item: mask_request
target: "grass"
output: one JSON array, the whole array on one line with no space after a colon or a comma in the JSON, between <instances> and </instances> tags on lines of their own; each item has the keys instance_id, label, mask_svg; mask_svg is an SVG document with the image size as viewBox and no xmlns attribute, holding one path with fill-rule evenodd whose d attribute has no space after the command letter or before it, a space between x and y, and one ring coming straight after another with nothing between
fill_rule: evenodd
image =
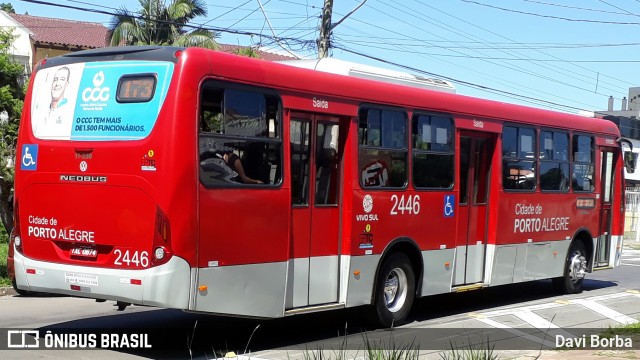
<instances>
[{"instance_id":1,"label":"grass","mask_svg":"<svg viewBox=\"0 0 640 360\"><path fill-rule=\"evenodd\" d=\"M633 343L640 343L640 322L636 322L638 323L629 324L617 327L611 328L602 333L602 336L611 337L618 335L632 338Z\"/></svg>"},{"instance_id":2,"label":"grass","mask_svg":"<svg viewBox=\"0 0 640 360\"><path fill-rule=\"evenodd\" d=\"M12 286L8 277L7 266L8 241L8 236L3 226L0 223L0 287Z\"/></svg>"}]
</instances>

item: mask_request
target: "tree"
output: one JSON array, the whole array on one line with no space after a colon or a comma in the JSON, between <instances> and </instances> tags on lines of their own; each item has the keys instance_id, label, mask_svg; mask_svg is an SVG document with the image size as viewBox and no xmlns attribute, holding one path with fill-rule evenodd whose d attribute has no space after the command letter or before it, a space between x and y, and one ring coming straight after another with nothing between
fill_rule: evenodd
<instances>
[{"instance_id":1,"label":"tree","mask_svg":"<svg viewBox=\"0 0 640 360\"><path fill-rule=\"evenodd\" d=\"M13 188L15 149L20 117L22 111L25 89L20 80L24 74L24 68L13 60L9 53L10 46L14 41L13 28L8 29L0 29L0 137L3 141L0 141L0 219L8 234L13 228L13 222L12 205L10 200Z\"/></svg>"},{"instance_id":2,"label":"tree","mask_svg":"<svg viewBox=\"0 0 640 360\"><path fill-rule=\"evenodd\" d=\"M189 31L185 30L187 24L197 16L206 16L207 12L204 2L200 0L171 0L168 7L165 1L157 0L139 0L140 8L136 15L123 8L117 11L117 15L112 18L109 27L110 44L114 46L127 45L159 45L194 46L215 49L219 47L215 40L217 33L202 29L197 29Z\"/></svg>"},{"instance_id":3,"label":"tree","mask_svg":"<svg viewBox=\"0 0 640 360\"><path fill-rule=\"evenodd\" d=\"M0 10L4 11L8 13L15 13L15 9L13 7L11 3L0 3Z\"/></svg>"},{"instance_id":4,"label":"tree","mask_svg":"<svg viewBox=\"0 0 640 360\"><path fill-rule=\"evenodd\" d=\"M234 54L253 58L260 58L260 56L256 48L250 47L242 47L233 51Z\"/></svg>"}]
</instances>

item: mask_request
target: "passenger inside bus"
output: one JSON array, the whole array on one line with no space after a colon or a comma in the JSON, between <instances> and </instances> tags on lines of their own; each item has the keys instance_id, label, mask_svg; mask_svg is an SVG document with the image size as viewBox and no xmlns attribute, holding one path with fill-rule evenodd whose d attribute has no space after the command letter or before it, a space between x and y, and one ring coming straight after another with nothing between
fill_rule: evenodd
<instances>
[{"instance_id":1,"label":"passenger inside bus","mask_svg":"<svg viewBox=\"0 0 640 360\"><path fill-rule=\"evenodd\" d=\"M246 184L263 184L263 181L249 177L246 173L240 157L233 151L229 149L226 149L222 151L215 151L207 150L200 154L200 167L205 173L225 182L238 182Z\"/></svg>"},{"instance_id":2,"label":"passenger inside bus","mask_svg":"<svg viewBox=\"0 0 640 360\"><path fill-rule=\"evenodd\" d=\"M263 181L256 179L251 178L247 176L241 161L239 157L235 153L231 151L226 151L221 154L222 158L226 164L228 166L237 173L237 180L243 183L248 184L263 184Z\"/></svg>"}]
</instances>

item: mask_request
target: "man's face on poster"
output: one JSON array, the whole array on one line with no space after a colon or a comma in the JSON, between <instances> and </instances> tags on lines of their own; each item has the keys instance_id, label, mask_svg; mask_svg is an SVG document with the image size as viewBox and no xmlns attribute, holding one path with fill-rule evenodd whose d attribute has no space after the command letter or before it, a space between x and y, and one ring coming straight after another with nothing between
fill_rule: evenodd
<instances>
[{"instance_id":1,"label":"man's face on poster","mask_svg":"<svg viewBox=\"0 0 640 360\"><path fill-rule=\"evenodd\" d=\"M56 72L54 76L52 85L51 92L52 101L56 102L60 100L64 93L66 87L68 83L69 72L69 68L61 68Z\"/></svg>"}]
</instances>

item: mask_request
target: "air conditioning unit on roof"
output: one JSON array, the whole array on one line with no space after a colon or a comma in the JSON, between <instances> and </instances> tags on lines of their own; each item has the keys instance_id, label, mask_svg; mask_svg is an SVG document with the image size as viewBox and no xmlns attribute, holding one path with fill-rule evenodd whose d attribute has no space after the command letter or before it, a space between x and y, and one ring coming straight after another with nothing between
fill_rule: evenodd
<instances>
[{"instance_id":1,"label":"air conditioning unit on roof","mask_svg":"<svg viewBox=\"0 0 640 360\"><path fill-rule=\"evenodd\" d=\"M397 71L349 62L332 58L321 58L323 59L295 60L277 61L280 63L292 66L330 73L343 75L361 78L414 87L451 93L455 93L455 86L446 80L430 78Z\"/></svg>"}]
</instances>

